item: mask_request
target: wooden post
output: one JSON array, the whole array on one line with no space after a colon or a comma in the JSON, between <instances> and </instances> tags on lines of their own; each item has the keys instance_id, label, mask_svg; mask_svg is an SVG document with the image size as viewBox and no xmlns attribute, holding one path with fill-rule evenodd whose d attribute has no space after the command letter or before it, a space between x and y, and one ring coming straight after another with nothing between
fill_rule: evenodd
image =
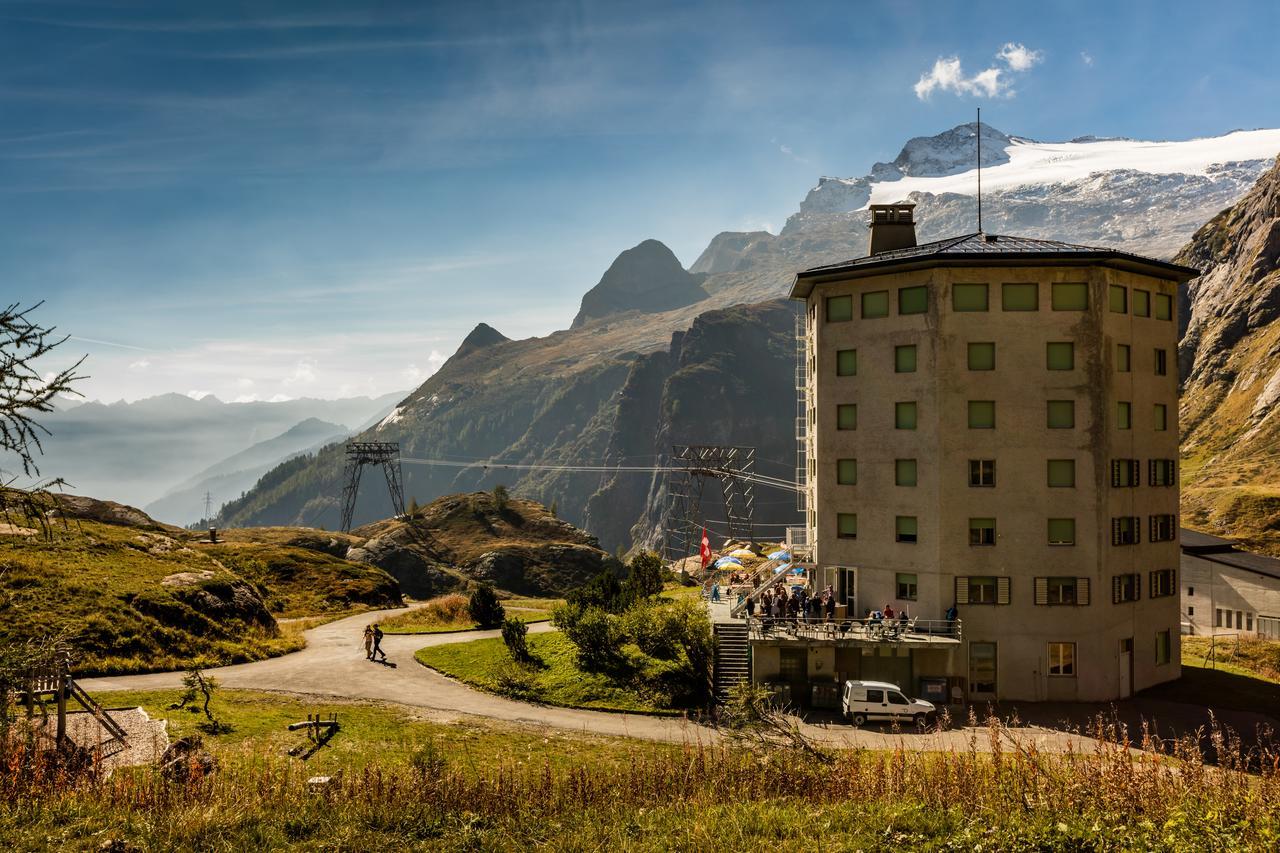
<instances>
[{"instance_id":1,"label":"wooden post","mask_svg":"<svg viewBox=\"0 0 1280 853\"><path fill-rule=\"evenodd\" d=\"M57 683L57 717L56 740L59 745L63 743L66 737L67 687L67 677L65 673L59 676Z\"/></svg>"}]
</instances>

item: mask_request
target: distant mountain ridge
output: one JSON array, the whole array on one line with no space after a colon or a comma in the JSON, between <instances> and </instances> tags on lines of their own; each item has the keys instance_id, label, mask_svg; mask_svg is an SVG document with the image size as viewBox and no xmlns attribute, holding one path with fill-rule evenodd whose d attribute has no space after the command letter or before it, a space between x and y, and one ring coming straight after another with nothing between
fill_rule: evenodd
<instances>
[{"instance_id":1,"label":"distant mountain ridge","mask_svg":"<svg viewBox=\"0 0 1280 853\"><path fill-rule=\"evenodd\" d=\"M589 321L630 310L657 313L686 306L704 300L707 294L700 285L705 275L686 271L669 248L657 240L649 239L621 253L614 261L598 283L583 296L579 312L572 322L571 328L579 328Z\"/></svg>"}]
</instances>

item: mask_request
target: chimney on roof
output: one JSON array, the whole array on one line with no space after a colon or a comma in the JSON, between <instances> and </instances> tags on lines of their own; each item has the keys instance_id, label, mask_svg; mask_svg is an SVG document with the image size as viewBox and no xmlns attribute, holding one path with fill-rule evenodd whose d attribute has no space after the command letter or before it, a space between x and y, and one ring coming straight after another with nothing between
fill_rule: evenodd
<instances>
[{"instance_id":1,"label":"chimney on roof","mask_svg":"<svg viewBox=\"0 0 1280 853\"><path fill-rule=\"evenodd\" d=\"M868 254L873 255L892 250L916 247L917 243L913 216L914 204L900 203L902 204L870 204L871 215L869 248Z\"/></svg>"}]
</instances>

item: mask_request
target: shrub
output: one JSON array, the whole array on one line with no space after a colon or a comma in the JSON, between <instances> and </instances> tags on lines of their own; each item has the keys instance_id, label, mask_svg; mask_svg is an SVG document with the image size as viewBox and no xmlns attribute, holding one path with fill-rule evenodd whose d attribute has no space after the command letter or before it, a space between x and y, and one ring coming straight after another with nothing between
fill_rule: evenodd
<instances>
[{"instance_id":1,"label":"shrub","mask_svg":"<svg viewBox=\"0 0 1280 853\"><path fill-rule=\"evenodd\" d=\"M429 600L421 609L426 615L442 624L450 624L466 622L471 620L468 597L458 593L451 593Z\"/></svg>"},{"instance_id":2,"label":"shrub","mask_svg":"<svg viewBox=\"0 0 1280 853\"><path fill-rule=\"evenodd\" d=\"M658 595L663 590L663 563L661 559L656 553L649 551L641 551L630 562L627 586L635 598L646 598Z\"/></svg>"},{"instance_id":3,"label":"shrub","mask_svg":"<svg viewBox=\"0 0 1280 853\"><path fill-rule=\"evenodd\" d=\"M502 625L502 638L513 659L517 662L522 663L529 662L531 657L527 644L527 625L519 619L507 618Z\"/></svg>"},{"instance_id":4,"label":"shrub","mask_svg":"<svg viewBox=\"0 0 1280 853\"><path fill-rule=\"evenodd\" d=\"M583 609L594 607L613 613L623 610L628 602L617 576L606 569L600 572L584 585L565 596L568 602L578 605Z\"/></svg>"},{"instance_id":5,"label":"shrub","mask_svg":"<svg viewBox=\"0 0 1280 853\"><path fill-rule=\"evenodd\" d=\"M528 665L514 661L504 661L498 668L495 678L495 686L498 693L518 700L529 701L537 700L540 696L534 672Z\"/></svg>"},{"instance_id":6,"label":"shrub","mask_svg":"<svg viewBox=\"0 0 1280 853\"><path fill-rule=\"evenodd\" d=\"M493 585L488 583L482 583L471 594L468 606L469 615L480 627L491 628L502 624L505 617L505 611L498 599Z\"/></svg>"},{"instance_id":7,"label":"shrub","mask_svg":"<svg viewBox=\"0 0 1280 853\"><path fill-rule=\"evenodd\" d=\"M509 503L510 497L509 491L505 485L500 484L493 486L492 495L493 503L498 512L503 512L507 507Z\"/></svg>"},{"instance_id":8,"label":"shrub","mask_svg":"<svg viewBox=\"0 0 1280 853\"><path fill-rule=\"evenodd\" d=\"M622 646L626 639L625 633L621 630L617 617L597 607L588 607L580 610L571 621L561 621L566 636L576 647L579 668L589 672L618 672L624 668L625 659L622 653ZM570 607L565 607L565 611L572 612Z\"/></svg>"}]
</instances>

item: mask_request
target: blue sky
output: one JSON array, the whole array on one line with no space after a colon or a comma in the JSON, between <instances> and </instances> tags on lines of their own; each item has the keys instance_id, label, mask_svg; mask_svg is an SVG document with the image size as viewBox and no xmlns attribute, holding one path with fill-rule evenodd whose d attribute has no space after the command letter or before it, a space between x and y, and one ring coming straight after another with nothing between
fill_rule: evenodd
<instances>
[{"instance_id":1,"label":"blue sky","mask_svg":"<svg viewBox=\"0 0 1280 853\"><path fill-rule=\"evenodd\" d=\"M87 396L112 400L168 391L216 393L221 399L351 395L411 388L433 370L477 321L517 338L567 327L581 297L619 252L651 236L667 243L687 266L719 230L779 229L820 175L856 176L895 156L904 140L970 121L975 105L999 129L1042 140L1092 134L1177 139L1280 124L1280 71L1274 63L1280 4L1138 2L637 4L0 2L0 284L5 302L47 300L40 316L76 337L74 345L90 354ZM1010 43L1024 53L996 57Z\"/></svg>"}]
</instances>

